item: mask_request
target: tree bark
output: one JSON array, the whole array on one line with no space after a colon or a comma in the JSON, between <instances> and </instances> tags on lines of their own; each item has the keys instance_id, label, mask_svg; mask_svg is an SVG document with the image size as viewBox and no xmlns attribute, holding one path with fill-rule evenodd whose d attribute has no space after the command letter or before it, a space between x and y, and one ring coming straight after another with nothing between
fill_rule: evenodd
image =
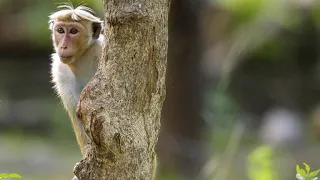
<instances>
[{"instance_id":1,"label":"tree bark","mask_svg":"<svg viewBox=\"0 0 320 180\"><path fill-rule=\"evenodd\" d=\"M168 0L104 0L105 16L105 44L102 57L96 74L82 92L77 110L77 114L92 141L86 148L87 154L76 166L74 170L75 175L81 180L128 179L153 179L155 168L155 147L157 143L160 126L160 118L162 106L165 96L165 79L167 52L168 30L168 14L169 4Z\"/></svg>"}]
</instances>

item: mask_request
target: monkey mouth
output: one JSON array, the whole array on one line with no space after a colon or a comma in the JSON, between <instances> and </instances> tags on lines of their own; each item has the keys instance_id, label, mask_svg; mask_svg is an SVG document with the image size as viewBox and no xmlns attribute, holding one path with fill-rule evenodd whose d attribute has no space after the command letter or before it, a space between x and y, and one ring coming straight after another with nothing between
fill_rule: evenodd
<instances>
[{"instance_id":1,"label":"monkey mouth","mask_svg":"<svg viewBox=\"0 0 320 180\"><path fill-rule=\"evenodd\" d=\"M73 57L71 56L60 56L60 57L65 59Z\"/></svg>"}]
</instances>

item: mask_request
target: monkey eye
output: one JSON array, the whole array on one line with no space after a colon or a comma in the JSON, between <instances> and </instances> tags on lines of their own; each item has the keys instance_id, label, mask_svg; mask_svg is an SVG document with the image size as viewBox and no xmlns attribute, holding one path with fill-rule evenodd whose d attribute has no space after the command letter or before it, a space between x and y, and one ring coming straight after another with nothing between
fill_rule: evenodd
<instances>
[{"instance_id":1,"label":"monkey eye","mask_svg":"<svg viewBox=\"0 0 320 180\"><path fill-rule=\"evenodd\" d=\"M75 28L71 28L70 33L73 34L77 34L78 32L79 31Z\"/></svg>"},{"instance_id":2,"label":"monkey eye","mask_svg":"<svg viewBox=\"0 0 320 180\"><path fill-rule=\"evenodd\" d=\"M61 27L57 29L57 31L59 34L63 34L65 32L63 28L62 29Z\"/></svg>"}]
</instances>

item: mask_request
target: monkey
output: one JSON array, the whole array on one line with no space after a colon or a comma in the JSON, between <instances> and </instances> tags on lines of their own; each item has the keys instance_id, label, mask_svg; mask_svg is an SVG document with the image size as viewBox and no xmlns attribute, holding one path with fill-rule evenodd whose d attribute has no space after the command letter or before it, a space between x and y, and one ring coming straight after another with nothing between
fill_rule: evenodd
<instances>
[{"instance_id":1,"label":"monkey","mask_svg":"<svg viewBox=\"0 0 320 180\"><path fill-rule=\"evenodd\" d=\"M54 52L51 56L51 75L53 87L60 98L71 120L78 144L79 144L82 156L85 156L85 145L90 142L90 140L76 114L76 107L79 100L80 94L84 87L93 76L95 74L101 55L104 37L102 31L103 21L94 15L94 11L88 7L84 6L79 6L75 8L71 5L63 5L58 7L60 10L51 14L49 17L49 29L51 30Z\"/></svg>"},{"instance_id":2,"label":"monkey","mask_svg":"<svg viewBox=\"0 0 320 180\"><path fill-rule=\"evenodd\" d=\"M99 18L95 16L93 10L85 6L79 6L75 8L67 5L59 6L60 10L55 12L49 16L49 28L51 31L54 50L55 51L51 56L51 76L55 91L62 101L64 106L67 111L72 123L76 137L78 143L83 157L86 155L85 148L86 144L90 143L90 139L86 133L83 126L78 118L76 114L76 107L79 101L80 94L84 87L95 74L101 56L104 39L102 32L103 21ZM151 179L154 180L156 175L157 159L154 153L152 168L152 175ZM75 177L72 179L76 180L79 178Z\"/></svg>"}]
</instances>

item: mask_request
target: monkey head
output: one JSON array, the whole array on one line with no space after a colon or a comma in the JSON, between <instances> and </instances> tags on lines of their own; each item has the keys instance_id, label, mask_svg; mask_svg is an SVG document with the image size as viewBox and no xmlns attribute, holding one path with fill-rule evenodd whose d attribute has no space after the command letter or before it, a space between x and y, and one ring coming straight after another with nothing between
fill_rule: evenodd
<instances>
[{"instance_id":1,"label":"monkey head","mask_svg":"<svg viewBox=\"0 0 320 180\"><path fill-rule=\"evenodd\" d=\"M66 64L70 64L75 62L90 46L94 40L98 39L100 35L102 27L102 21L96 17L92 14L92 10L84 6L80 6L75 9L69 6L62 6L69 9L60 10L51 15L49 23L52 32L52 36L54 48L56 52L59 56L61 61Z\"/></svg>"}]
</instances>

